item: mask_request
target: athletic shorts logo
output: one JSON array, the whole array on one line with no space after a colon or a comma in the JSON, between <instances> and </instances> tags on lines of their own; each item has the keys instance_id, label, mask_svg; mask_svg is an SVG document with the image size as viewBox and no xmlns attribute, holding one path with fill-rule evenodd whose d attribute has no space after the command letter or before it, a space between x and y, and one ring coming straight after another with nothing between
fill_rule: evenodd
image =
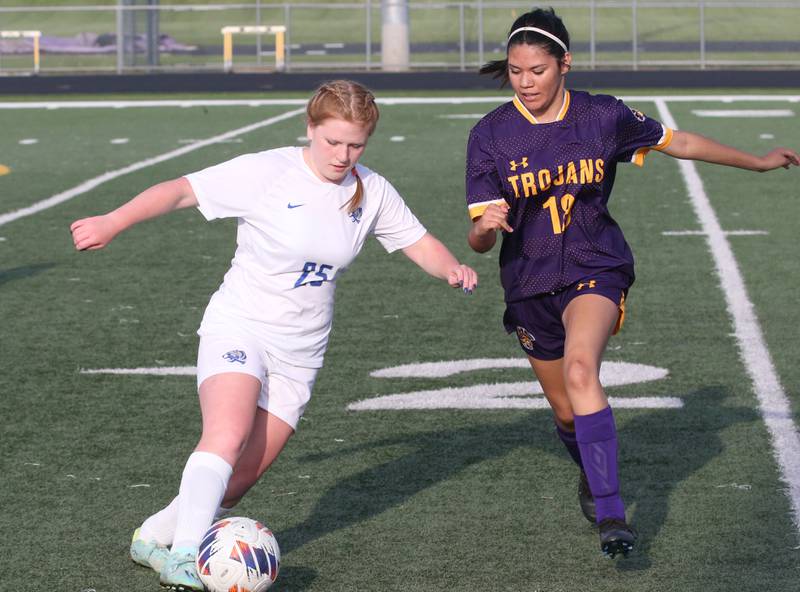
<instances>
[{"instance_id":1,"label":"athletic shorts logo","mask_svg":"<svg viewBox=\"0 0 800 592\"><path fill-rule=\"evenodd\" d=\"M222 357L226 360L231 363L238 362L244 365L247 357L245 352L240 350L232 350L222 355Z\"/></svg>"},{"instance_id":2,"label":"athletic shorts logo","mask_svg":"<svg viewBox=\"0 0 800 592\"><path fill-rule=\"evenodd\" d=\"M360 223L363 214L363 210L362 207L358 207L358 208L349 214L351 219L354 223Z\"/></svg>"},{"instance_id":3,"label":"athletic shorts logo","mask_svg":"<svg viewBox=\"0 0 800 592\"><path fill-rule=\"evenodd\" d=\"M529 351L533 351L535 339L532 334L522 327L517 326L516 330L517 336L521 345L524 349Z\"/></svg>"},{"instance_id":4,"label":"athletic shorts logo","mask_svg":"<svg viewBox=\"0 0 800 592\"><path fill-rule=\"evenodd\" d=\"M287 208L290 209L294 209L302 206L306 204L301 203L297 204L292 204L290 201L287 205Z\"/></svg>"}]
</instances>

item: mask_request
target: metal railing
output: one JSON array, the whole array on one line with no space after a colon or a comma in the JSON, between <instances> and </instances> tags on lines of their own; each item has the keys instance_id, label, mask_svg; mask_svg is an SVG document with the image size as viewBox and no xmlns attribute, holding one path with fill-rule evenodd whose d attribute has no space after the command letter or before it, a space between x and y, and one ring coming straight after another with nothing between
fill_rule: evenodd
<instances>
[{"instance_id":1,"label":"metal railing","mask_svg":"<svg viewBox=\"0 0 800 592\"><path fill-rule=\"evenodd\" d=\"M157 4L157 0L120 0L118 5L42 6L0 6L0 30L41 30L41 72L86 71L113 71L120 73L138 71L223 70L223 40L220 30L226 26L285 26L285 71L381 69L381 0L354 2L269 2L265 0L220 4ZM575 69L715 68L722 67L800 67L800 1L716 0L587 0L545 2L560 14L571 33ZM530 2L495 2L477 0L460 2L412 2L408 4L410 47L408 69L470 70L504 55L504 38L515 17L530 9ZM237 42L233 69L239 71L269 71L275 68L273 41L256 34L250 42ZM31 53L21 40L0 40L0 73L31 72Z\"/></svg>"}]
</instances>

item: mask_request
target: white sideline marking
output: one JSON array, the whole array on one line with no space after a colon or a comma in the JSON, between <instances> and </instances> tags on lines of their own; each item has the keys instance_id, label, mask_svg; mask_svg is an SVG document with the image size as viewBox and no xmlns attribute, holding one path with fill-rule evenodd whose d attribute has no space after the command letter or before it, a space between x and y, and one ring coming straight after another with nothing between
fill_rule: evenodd
<instances>
[{"instance_id":1,"label":"white sideline marking","mask_svg":"<svg viewBox=\"0 0 800 592\"><path fill-rule=\"evenodd\" d=\"M478 385L401 393L371 398L347 405L349 410L466 409L544 409L550 407L545 398L528 396L544 393L537 381ZM446 377L457 373L490 368L530 368L527 360L518 358L498 358L448 361L405 365L382 369L369 373L374 377L392 378L415 377ZM620 362L604 362L601 368L600 378L605 386L616 386L663 379L668 375L667 369L639 364ZM81 369L80 374L141 375L172 376L196 376L196 366ZM683 407L682 399L673 397L609 397L612 406L619 408L636 409L677 409Z\"/></svg>"},{"instance_id":2,"label":"white sideline marking","mask_svg":"<svg viewBox=\"0 0 800 592\"><path fill-rule=\"evenodd\" d=\"M130 141L129 140L128 138L115 138L109 141L111 142L109 143L117 145L122 144L126 144Z\"/></svg>"},{"instance_id":3,"label":"white sideline marking","mask_svg":"<svg viewBox=\"0 0 800 592\"><path fill-rule=\"evenodd\" d=\"M530 369L530 365L525 358L480 358L474 359L408 364L371 371L370 376L377 378L440 378L452 376L459 373L487 369L517 368ZM667 369L633 363L608 361L601 364L600 379L604 385L612 386L664 379L669 374ZM539 389L538 393L544 392Z\"/></svg>"},{"instance_id":4,"label":"white sideline marking","mask_svg":"<svg viewBox=\"0 0 800 592\"><path fill-rule=\"evenodd\" d=\"M222 140L217 143L241 143L244 141L240 138L231 138L229 139ZM195 142L202 141L201 140L190 138L186 139L179 139L178 142L180 144L190 144Z\"/></svg>"},{"instance_id":5,"label":"white sideline marking","mask_svg":"<svg viewBox=\"0 0 800 592\"><path fill-rule=\"evenodd\" d=\"M736 230L732 231L724 231L724 236L743 236L766 235L770 234L766 231L760 230ZM663 231L661 234L665 236L706 236L705 231L691 231L687 230L685 231Z\"/></svg>"},{"instance_id":6,"label":"white sideline marking","mask_svg":"<svg viewBox=\"0 0 800 592\"><path fill-rule=\"evenodd\" d=\"M348 410L357 411L392 410L455 409L549 409L550 405L545 397L518 396L534 394L532 389L539 384L534 382L519 382L521 383L485 384L462 388L452 388L388 395L360 401L348 405ZM680 398L670 397L609 397L609 403L612 408L641 409L678 409L683 407L683 402Z\"/></svg>"},{"instance_id":7,"label":"white sideline marking","mask_svg":"<svg viewBox=\"0 0 800 592\"><path fill-rule=\"evenodd\" d=\"M235 137L290 118L304 112L306 109L296 109L280 115L209 138L127 166L117 170L104 173L70 189L52 196L46 199L24 208L0 215L0 226L16 220L39 212L64 202L89 191L109 181L132 172L178 157L203 147L208 146L229 138Z\"/></svg>"},{"instance_id":8,"label":"white sideline marking","mask_svg":"<svg viewBox=\"0 0 800 592\"><path fill-rule=\"evenodd\" d=\"M800 438L793 420L789 403L772 361L735 257L706 194L702 181L692 161L677 160L699 222L708 238L707 242L715 263L717 273L728 310L732 317L741 358L752 381L759 405L759 410L771 436L773 451L783 479L787 483L795 527L800 530ZM670 128L677 129L677 125L664 100L655 100L661 121Z\"/></svg>"},{"instance_id":9,"label":"white sideline marking","mask_svg":"<svg viewBox=\"0 0 800 592\"><path fill-rule=\"evenodd\" d=\"M786 117L792 117L796 114L791 110L692 110L693 114L699 117L737 118L763 118Z\"/></svg>"},{"instance_id":10,"label":"white sideline marking","mask_svg":"<svg viewBox=\"0 0 800 592\"><path fill-rule=\"evenodd\" d=\"M80 374L101 374L124 375L145 375L168 376L192 376L196 375L196 366L172 366L174 367L127 368L81 369Z\"/></svg>"},{"instance_id":11,"label":"white sideline marking","mask_svg":"<svg viewBox=\"0 0 800 592\"><path fill-rule=\"evenodd\" d=\"M391 136L390 139L391 142L401 142L405 141L405 136L401 136L397 135L399 136Z\"/></svg>"},{"instance_id":12,"label":"white sideline marking","mask_svg":"<svg viewBox=\"0 0 800 592\"><path fill-rule=\"evenodd\" d=\"M39 140L34 138L27 138L25 139L21 139L18 143L21 145L32 145L38 143Z\"/></svg>"},{"instance_id":13,"label":"white sideline marking","mask_svg":"<svg viewBox=\"0 0 800 592\"><path fill-rule=\"evenodd\" d=\"M544 398L532 398L528 395L544 394L541 385L534 381L474 385L465 387L451 387L378 396L352 403L347 408L354 411L377 410L446 409L544 409L550 406ZM374 371L369 375L380 378L441 378L464 372L487 369L530 368L528 360L520 358L481 358L401 365ZM600 380L607 387L640 383L663 379L669 374L666 369L642 364L619 362L603 362L600 372ZM612 405L624 408L680 408L684 405L680 399L671 397L624 397L611 399Z\"/></svg>"},{"instance_id":14,"label":"white sideline marking","mask_svg":"<svg viewBox=\"0 0 800 592\"><path fill-rule=\"evenodd\" d=\"M259 100L237 99L183 100L173 98L172 100L78 101L18 101L0 102L0 110L7 109L116 108L180 107L211 106L306 106L307 99L263 99ZM740 101L769 102L800 102L800 95L695 95L655 96L641 95L619 96L625 102L650 102L659 100L673 102L724 102L728 103ZM471 104L500 103L510 101L511 95L502 96L470 97L390 97L377 99L378 104L393 105L446 104Z\"/></svg>"}]
</instances>

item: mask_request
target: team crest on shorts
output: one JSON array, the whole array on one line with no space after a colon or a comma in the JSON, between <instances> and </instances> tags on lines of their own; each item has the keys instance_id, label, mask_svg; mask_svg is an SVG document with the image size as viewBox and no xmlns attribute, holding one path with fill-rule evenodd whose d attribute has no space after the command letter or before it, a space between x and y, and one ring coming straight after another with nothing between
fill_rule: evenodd
<instances>
[{"instance_id":1,"label":"team crest on shorts","mask_svg":"<svg viewBox=\"0 0 800 592\"><path fill-rule=\"evenodd\" d=\"M517 326L516 330L517 336L521 345L525 350L532 351L534 347L535 337L523 327Z\"/></svg>"},{"instance_id":2,"label":"team crest on shorts","mask_svg":"<svg viewBox=\"0 0 800 592\"><path fill-rule=\"evenodd\" d=\"M226 360L231 363L238 362L244 365L247 358L245 351L240 350L232 350L225 353L222 357Z\"/></svg>"}]
</instances>

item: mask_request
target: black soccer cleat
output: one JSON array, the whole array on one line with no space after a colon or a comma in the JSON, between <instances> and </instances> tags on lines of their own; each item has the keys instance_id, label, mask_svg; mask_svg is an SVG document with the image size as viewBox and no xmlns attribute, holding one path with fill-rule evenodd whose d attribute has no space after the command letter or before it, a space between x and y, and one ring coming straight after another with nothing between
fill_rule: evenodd
<instances>
[{"instance_id":1,"label":"black soccer cleat","mask_svg":"<svg viewBox=\"0 0 800 592\"><path fill-rule=\"evenodd\" d=\"M607 518L600 522L599 527L599 532L601 549L604 555L613 559L617 554L621 554L626 557L633 550L635 542L638 536L635 530L628 525L624 520L613 518Z\"/></svg>"},{"instance_id":2,"label":"black soccer cleat","mask_svg":"<svg viewBox=\"0 0 800 592\"><path fill-rule=\"evenodd\" d=\"M585 472L582 469L579 476L578 489L578 495L579 503L582 513L589 522L594 525L596 521L596 507L594 498L591 492Z\"/></svg>"}]
</instances>

